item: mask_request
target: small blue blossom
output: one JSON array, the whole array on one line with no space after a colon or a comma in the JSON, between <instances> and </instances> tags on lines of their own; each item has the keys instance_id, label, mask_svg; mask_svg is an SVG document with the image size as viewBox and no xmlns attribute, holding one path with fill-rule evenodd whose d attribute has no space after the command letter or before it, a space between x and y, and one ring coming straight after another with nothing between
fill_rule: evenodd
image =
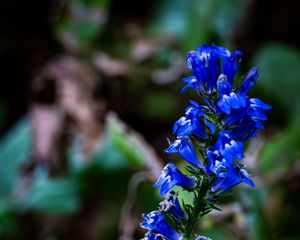
<instances>
[{"instance_id":1,"label":"small blue blossom","mask_svg":"<svg viewBox=\"0 0 300 240\"><path fill-rule=\"evenodd\" d=\"M267 117L264 111L272 108L260 100L256 98L251 98L246 101L246 106L232 111L229 115L224 118L223 123L228 126L228 131L230 136L235 139L241 141L247 141L250 137L255 137L258 129L263 128L263 124L260 122L267 120Z\"/></svg>"},{"instance_id":2,"label":"small blue blossom","mask_svg":"<svg viewBox=\"0 0 300 240\"><path fill-rule=\"evenodd\" d=\"M199 83L195 76L188 76L190 77L186 77L181 80L185 83L186 83L186 86L182 88L181 93L182 93L188 88L193 88L197 90L198 92Z\"/></svg>"},{"instance_id":3,"label":"small blue blossom","mask_svg":"<svg viewBox=\"0 0 300 240\"><path fill-rule=\"evenodd\" d=\"M176 240L182 239L181 238L181 234L174 230L169 224L166 220L164 214L158 211L153 211L149 213L144 215L143 216L143 220L140 225L141 227L157 233L169 239ZM152 239L155 239L153 233L151 232L149 237L152 237Z\"/></svg>"},{"instance_id":4,"label":"small blue blossom","mask_svg":"<svg viewBox=\"0 0 300 240\"><path fill-rule=\"evenodd\" d=\"M272 108L267 104L266 104L259 99L257 98L252 98L249 100L250 104L250 105L247 111L249 116L250 116L253 121L263 121L267 120L267 117L265 112L264 111L264 110L268 110Z\"/></svg>"},{"instance_id":5,"label":"small blue blossom","mask_svg":"<svg viewBox=\"0 0 300 240\"><path fill-rule=\"evenodd\" d=\"M251 187L255 187L253 181L249 178L253 177L244 169L243 169L236 167L231 167L233 168L228 168L226 172L223 172L218 175L217 179L213 185L212 187L212 191L216 191L221 190L221 193L225 193L224 192L242 182L243 182L251 186Z\"/></svg>"},{"instance_id":6,"label":"small blue blossom","mask_svg":"<svg viewBox=\"0 0 300 240\"><path fill-rule=\"evenodd\" d=\"M233 83L234 78L239 68L241 62L241 58L243 54L240 50L235 50L231 55L226 57L222 59L222 73L227 76L228 81L231 83ZM227 51L229 52L228 49Z\"/></svg>"},{"instance_id":7,"label":"small blue blossom","mask_svg":"<svg viewBox=\"0 0 300 240\"><path fill-rule=\"evenodd\" d=\"M187 161L189 163L200 168L204 166L203 165L201 161L199 160L197 156L194 148L192 142L189 137L183 137L181 138L180 138L171 143L170 141L169 143L169 147L164 151L167 153L179 153L181 157Z\"/></svg>"},{"instance_id":8,"label":"small blue blossom","mask_svg":"<svg viewBox=\"0 0 300 240\"><path fill-rule=\"evenodd\" d=\"M257 67L251 69L245 78L239 90L237 91L241 94L245 94L254 86L259 75L259 71Z\"/></svg>"},{"instance_id":9,"label":"small blue blossom","mask_svg":"<svg viewBox=\"0 0 300 240\"><path fill-rule=\"evenodd\" d=\"M173 129L173 133L180 137L186 136L193 133L194 134L199 137L204 139L207 138L207 134L203 125L201 122L201 117L204 116L204 112L201 109L199 104L193 101L190 101L191 105L186 108L185 112L186 116L182 117L177 121L175 123Z\"/></svg>"},{"instance_id":10,"label":"small blue blossom","mask_svg":"<svg viewBox=\"0 0 300 240\"><path fill-rule=\"evenodd\" d=\"M209 129L211 134L215 134L214 133L216 129L216 125L208 120L206 119L204 119L205 126L206 125Z\"/></svg>"},{"instance_id":11,"label":"small blue blossom","mask_svg":"<svg viewBox=\"0 0 300 240\"><path fill-rule=\"evenodd\" d=\"M160 234L155 233L152 231L148 231L145 235L143 239L140 240L164 240L163 236Z\"/></svg>"},{"instance_id":12,"label":"small blue blossom","mask_svg":"<svg viewBox=\"0 0 300 240\"><path fill-rule=\"evenodd\" d=\"M194 240L211 240L211 238L203 236L199 236Z\"/></svg>"},{"instance_id":13,"label":"small blue blossom","mask_svg":"<svg viewBox=\"0 0 300 240\"><path fill-rule=\"evenodd\" d=\"M250 179L251 176L243 169L241 164L235 162L235 159L240 160L243 158L243 144L230 138L230 136L227 131L220 131L219 136L216 142L213 146L208 149L207 154L209 161L205 168L207 173L213 173L216 175L217 179L212 187L213 191L218 191L216 190L222 189L222 193L223 192L236 185L240 183L240 182L244 182L252 186L254 184Z\"/></svg>"},{"instance_id":14,"label":"small blue blossom","mask_svg":"<svg viewBox=\"0 0 300 240\"><path fill-rule=\"evenodd\" d=\"M169 162L164 168L161 175L157 181L153 186L157 188L157 187L161 186L160 193L161 197L162 196L169 192L175 185L191 188L196 186L196 178L194 177L189 176L185 175L171 162Z\"/></svg>"},{"instance_id":15,"label":"small blue blossom","mask_svg":"<svg viewBox=\"0 0 300 240\"><path fill-rule=\"evenodd\" d=\"M176 219L187 219L187 215L185 214L181 208L180 204L178 200L177 194L174 192L170 192L164 201L160 202L160 210L164 212L168 212Z\"/></svg>"},{"instance_id":16,"label":"small blue blossom","mask_svg":"<svg viewBox=\"0 0 300 240\"><path fill-rule=\"evenodd\" d=\"M246 95L242 94L237 94L234 92L233 92L231 84L225 80L218 82L218 88L220 93L220 97L217 103L218 106L221 111L227 114L229 114L231 113L231 109L238 109L246 106Z\"/></svg>"},{"instance_id":17,"label":"small blue blossom","mask_svg":"<svg viewBox=\"0 0 300 240\"><path fill-rule=\"evenodd\" d=\"M208 149L207 154L209 155L212 153L216 153L223 158L223 157L229 162L233 162L234 158L241 159L243 158L243 144L240 142L232 139L227 131L224 130L219 132L217 141L216 142L213 146Z\"/></svg>"}]
</instances>

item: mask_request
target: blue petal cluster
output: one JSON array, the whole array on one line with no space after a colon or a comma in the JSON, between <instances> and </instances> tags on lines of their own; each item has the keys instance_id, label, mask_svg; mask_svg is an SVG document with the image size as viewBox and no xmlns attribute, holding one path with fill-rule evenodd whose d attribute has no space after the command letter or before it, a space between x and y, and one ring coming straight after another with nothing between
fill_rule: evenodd
<instances>
[{"instance_id":1,"label":"blue petal cluster","mask_svg":"<svg viewBox=\"0 0 300 240\"><path fill-rule=\"evenodd\" d=\"M178 200L177 194L171 190L176 186L180 186L184 189L196 192L201 183L200 178L206 177L208 186L207 197L222 193L242 182L254 187L251 174L246 170L242 160L244 156L244 143L251 138L256 136L258 129L263 128L262 121L268 120L265 111L272 108L257 98L249 98L248 93L254 86L259 75L259 70L253 67L242 81L236 81L235 77L239 68L243 54L239 50L232 53L226 48L215 45L202 44L196 51L187 52L187 64L193 75L183 78L184 85L182 92L192 87L199 96L199 101L190 101L189 105L185 110L185 115L175 122L172 133L177 136L174 141L168 140L169 145L164 152L171 154L178 153L189 165L189 176L183 173L170 161L164 168L154 187L160 187L160 196L166 195L165 200L161 202L159 210L145 215L141 226L149 230L144 239L179 239L184 235L190 212L189 214L183 210ZM167 215L173 222L178 223L175 227L168 224ZM200 235L197 239L210 239Z\"/></svg>"},{"instance_id":2,"label":"blue petal cluster","mask_svg":"<svg viewBox=\"0 0 300 240\"><path fill-rule=\"evenodd\" d=\"M198 137L203 139L207 138L207 134L205 130L205 128L201 121L201 117L204 116L204 112L202 111L201 107L198 103L194 101L190 101L191 105L186 108L185 112L186 116L181 117L178 121L175 122L173 129L173 134L175 134L179 137L186 136L190 134L193 134Z\"/></svg>"},{"instance_id":3,"label":"blue petal cluster","mask_svg":"<svg viewBox=\"0 0 300 240\"><path fill-rule=\"evenodd\" d=\"M239 67L241 61L242 51L236 51L231 54L229 50L223 47L217 46L213 44L210 47L207 43L199 46L197 50L188 52L187 57L187 64L193 75L187 78L184 78L183 81L188 84L181 90L184 91L188 88L193 87L199 94L210 95L217 91L217 80L221 74L225 75L227 78L229 83L232 83L235 75Z\"/></svg>"},{"instance_id":4,"label":"blue petal cluster","mask_svg":"<svg viewBox=\"0 0 300 240\"><path fill-rule=\"evenodd\" d=\"M148 229L149 230L148 235L145 239L159 239L160 237L164 237L169 239L176 240L181 239L181 235L170 226L166 219L164 214L159 211L153 211L143 216L143 222L140 224L142 228Z\"/></svg>"},{"instance_id":5,"label":"blue petal cluster","mask_svg":"<svg viewBox=\"0 0 300 240\"><path fill-rule=\"evenodd\" d=\"M170 213L175 219L186 219L187 217L187 216L181 208L181 207L178 200L177 195L175 192L171 191L166 198L166 199L159 204L160 205L160 209L161 211Z\"/></svg>"},{"instance_id":6,"label":"blue petal cluster","mask_svg":"<svg viewBox=\"0 0 300 240\"><path fill-rule=\"evenodd\" d=\"M162 196L169 192L176 185L189 188L192 188L196 186L196 178L192 176L188 176L183 174L175 165L174 163L170 162L163 168L162 174L157 181L153 186L155 187L159 187L160 185L160 195Z\"/></svg>"},{"instance_id":7,"label":"blue petal cluster","mask_svg":"<svg viewBox=\"0 0 300 240\"><path fill-rule=\"evenodd\" d=\"M199 236L194 240L210 240L212 239L204 236Z\"/></svg>"},{"instance_id":8,"label":"blue petal cluster","mask_svg":"<svg viewBox=\"0 0 300 240\"><path fill-rule=\"evenodd\" d=\"M167 153L177 153L184 159L189 163L200 168L203 167L203 163L198 158L194 148L192 142L189 137L185 136L185 137L180 138L171 143L169 140L169 147L164 151Z\"/></svg>"}]
</instances>

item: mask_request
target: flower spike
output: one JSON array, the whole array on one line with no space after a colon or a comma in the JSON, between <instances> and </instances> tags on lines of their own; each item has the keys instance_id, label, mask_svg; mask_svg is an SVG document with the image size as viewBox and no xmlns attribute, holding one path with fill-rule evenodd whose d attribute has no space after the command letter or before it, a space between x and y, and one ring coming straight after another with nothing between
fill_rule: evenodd
<instances>
[{"instance_id":1,"label":"flower spike","mask_svg":"<svg viewBox=\"0 0 300 240\"><path fill-rule=\"evenodd\" d=\"M257 98L250 98L247 93L254 87L259 75L259 70L255 67L250 70L242 82L234 79L239 68L243 53L238 50L232 53L226 48L212 44L213 45L203 44L193 51L187 52L187 65L193 75L183 78L185 85L181 90L194 89L200 101L190 100L189 105L185 110L185 115L175 122L173 129L175 140L169 142L169 146L164 151L169 154L177 154L185 160L187 175L182 172L171 162L165 166L160 177L153 186L160 187L160 195L165 197L157 211L152 212L144 216L141 226L149 231L142 240L172 240L182 239L187 240L191 239L199 218L217 207L213 205L218 202L220 195L241 183L254 187L252 176L242 163L244 155L244 144L248 139L256 136L258 130L263 128L263 121L268 120L265 111L272 109L269 105ZM172 189L176 186L185 191L192 192L194 197L192 203L179 202L178 198L179 190L177 194ZM212 239L197 234L195 240L210 240Z\"/></svg>"}]
</instances>

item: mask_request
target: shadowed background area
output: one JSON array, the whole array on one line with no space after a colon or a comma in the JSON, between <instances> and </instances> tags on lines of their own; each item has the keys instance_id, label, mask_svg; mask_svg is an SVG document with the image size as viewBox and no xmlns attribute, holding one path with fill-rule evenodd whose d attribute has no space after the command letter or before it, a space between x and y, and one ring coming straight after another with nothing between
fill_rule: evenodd
<instances>
[{"instance_id":1,"label":"shadowed background area","mask_svg":"<svg viewBox=\"0 0 300 240\"><path fill-rule=\"evenodd\" d=\"M183 113L189 99L197 98L191 90L179 95L182 85L181 78L190 74L185 63L185 53L205 42L225 46L231 50L240 49L245 53L239 75L243 76L253 66L259 67L261 74L257 84L250 95L257 96L272 106L265 131L247 145L244 163L255 175L256 188L252 189L242 186L227 196L221 204L222 212L214 211L201 221L199 232L214 239L261 240L300 239L300 231L298 224L300 220L299 198L300 182L300 130L298 126L300 118L300 21L298 15L300 5L297 1L221 0L158 0L154 1L120 0L56 0L30 1L2 0L0 4L0 80L0 239L102 239L115 239L126 240L142 238L144 231L138 227L142 213L155 209L160 199L158 192L151 186L160 174L162 166L168 161L181 161L177 155L166 156L162 151L167 145L166 138L175 139L171 132L173 124Z\"/></svg>"}]
</instances>

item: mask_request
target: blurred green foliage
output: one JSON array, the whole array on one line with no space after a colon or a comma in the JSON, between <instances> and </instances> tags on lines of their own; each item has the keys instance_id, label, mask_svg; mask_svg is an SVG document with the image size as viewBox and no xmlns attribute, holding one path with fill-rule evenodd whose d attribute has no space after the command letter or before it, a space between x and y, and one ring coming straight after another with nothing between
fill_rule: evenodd
<instances>
[{"instance_id":1,"label":"blurred green foliage","mask_svg":"<svg viewBox=\"0 0 300 240\"><path fill-rule=\"evenodd\" d=\"M295 118L297 119L287 127L284 131L280 133L273 139L268 141L265 145L260 156L260 160L259 165L264 172L275 171L288 171L292 168L294 163L299 159L300 155L300 137L299 122L299 118Z\"/></svg>"},{"instance_id":2,"label":"blurred green foliage","mask_svg":"<svg viewBox=\"0 0 300 240\"><path fill-rule=\"evenodd\" d=\"M263 84L272 94L275 94L295 112L299 111L299 107L300 97L299 93L300 85L299 78L300 80L300 72L298 71L300 64L300 53L297 49L283 45L277 44L269 44L263 47L258 51L255 57L254 62L260 69L261 73L260 77L259 84Z\"/></svg>"},{"instance_id":3,"label":"blurred green foliage","mask_svg":"<svg viewBox=\"0 0 300 240\"><path fill-rule=\"evenodd\" d=\"M27 119L23 119L18 122L14 128L3 137L0 143L0 163L6 168L0 168L0 176L1 174L0 183L0 196L4 196L8 194L12 191L14 185L16 185L18 178L18 171L22 162L24 162L29 157L31 148L32 141L32 137L30 133L30 127Z\"/></svg>"},{"instance_id":4,"label":"blurred green foliage","mask_svg":"<svg viewBox=\"0 0 300 240\"><path fill-rule=\"evenodd\" d=\"M300 153L300 133L298 125L300 114L299 108L300 104L299 92L300 86L298 79L300 79L300 74L298 70L300 65L300 53L298 50L291 47L273 43L265 46L256 54L254 61L255 64L260 67L261 72L261 76L259 84L263 85L269 92L266 96L275 95L274 98L280 99L285 108L272 109L277 113L273 117L280 117L285 119L286 125L283 131L281 131L271 140L266 143L262 151L259 164L262 170L266 172L272 171L288 171L292 168L294 163L299 159ZM281 114L283 110L285 114Z\"/></svg>"},{"instance_id":5,"label":"blurred green foliage","mask_svg":"<svg viewBox=\"0 0 300 240\"><path fill-rule=\"evenodd\" d=\"M14 236L15 228L9 230L10 221L15 221L14 216L26 213L39 213L58 216L70 215L79 213L82 206L82 202L86 194L90 195L90 191L98 192L92 195L95 201L99 201L99 197L104 201L108 199L119 207L124 200L126 193L126 185L129 180L131 171L135 169L144 167L146 156L139 138L131 133L130 135L126 133L125 125L116 119L108 121L105 128L105 137L99 142L99 146L90 157L90 159L84 159L80 152L80 145L73 144L70 148L69 153L69 161L70 165L69 172L65 177L50 178L46 169L42 167L36 169L28 189L23 189L26 185L23 186L20 177L20 167L29 159L31 152L32 137L31 128L27 117L18 123L2 140L0 144L1 155L0 162L3 167L0 170L1 177L0 186L1 191L0 200L0 236ZM119 208L115 208L115 216L110 223L109 227L116 227ZM153 191L150 185L146 194L153 195ZM110 184L107 189L106 184ZM113 189L119 189L117 192Z\"/></svg>"},{"instance_id":6,"label":"blurred green foliage","mask_svg":"<svg viewBox=\"0 0 300 240\"><path fill-rule=\"evenodd\" d=\"M29 210L47 213L48 214L68 214L75 213L79 208L78 185L73 179L67 178L48 179L44 177L37 176L30 188L26 193L26 195L21 197L17 200L20 210L23 211Z\"/></svg>"},{"instance_id":7,"label":"blurred green foliage","mask_svg":"<svg viewBox=\"0 0 300 240\"><path fill-rule=\"evenodd\" d=\"M95 40L104 27L107 19L107 9L109 5L110 1L108 0L67 0L68 6L68 11L63 15L58 19L60 20L54 22L53 27L54 32L66 48L72 51L76 51L80 50L85 49Z\"/></svg>"},{"instance_id":8,"label":"blurred green foliage","mask_svg":"<svg viewBox=\"0 0 300 240\"><path fill-rule=\"evenodd\" d=\"M178 0L169 0L165 1L160 1L158 5L156 16L150 25L150 30L152 34L170 34L171 36L175 36L180 39L183 46L183 50L186 51L194 48L202 42L207 42L214 41L219 43L222 43L230 33L235 24L243 15L247 2L246 0L199 0L201 1L193 0L182 1Z\"/></svg>"}]
</instances>

